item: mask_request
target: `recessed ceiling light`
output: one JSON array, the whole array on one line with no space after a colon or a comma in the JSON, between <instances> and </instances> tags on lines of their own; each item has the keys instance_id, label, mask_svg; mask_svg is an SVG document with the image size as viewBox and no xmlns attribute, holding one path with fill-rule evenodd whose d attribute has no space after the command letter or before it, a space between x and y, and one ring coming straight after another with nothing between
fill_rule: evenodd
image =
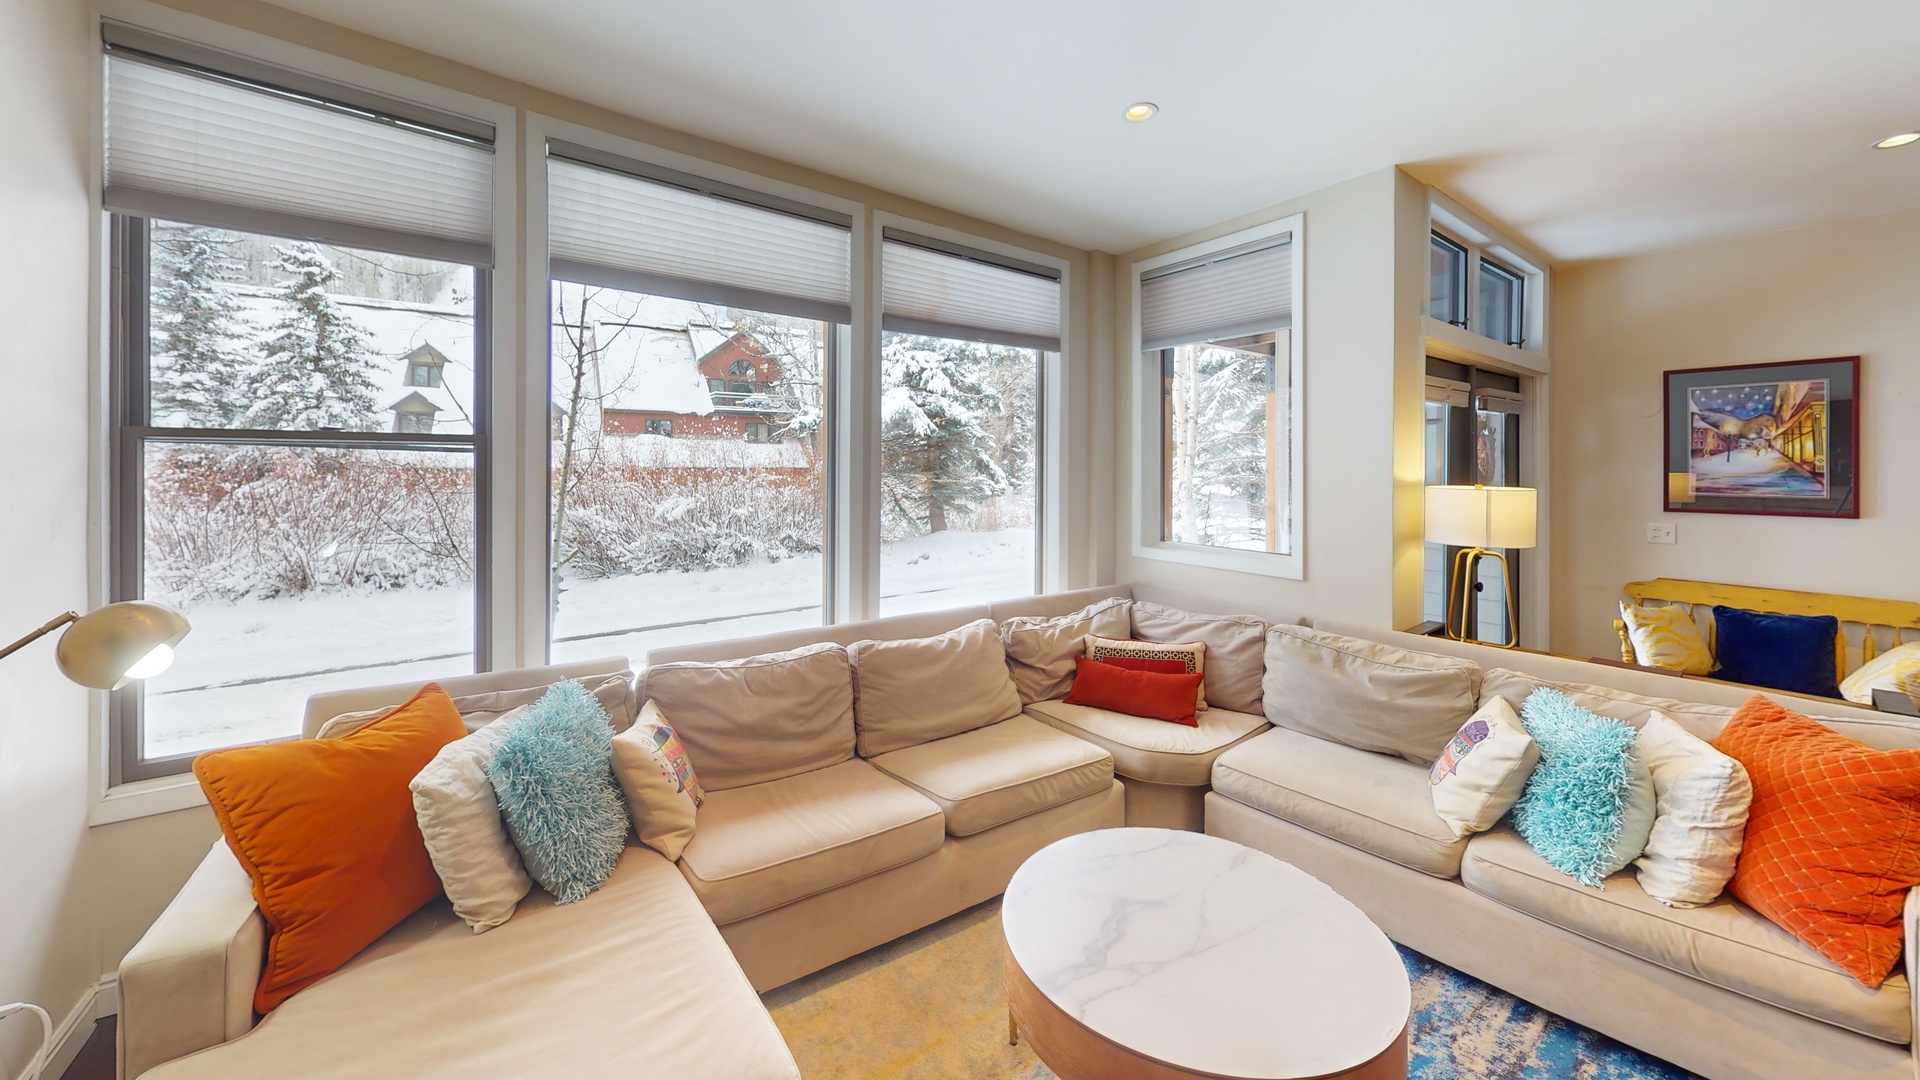
<instances>
[{"instance_id":1,"label":"recessed ceiling light","mask_svg":"<svg viewBox=\"0 0 1920 1080\"><path fill-rule=\"evenodd\" d=\"M1888 149L1904 146L1920 141L1920 132L1906 132L1883 139L1874 144L1875 148Z\"/></svg>"},{"instance_id":2,"label":"recessed ceiling light","mask_svg":"<svg viewBox=\"0 0 1920 1080\"><path fill-rule=\"evenodd\" d=\"M1140 122L1152 118L1158 111L1157 105L1149 102L1138 102L1131 105L1124 110L1123 116L1130 122Z\"/></svg>"}]
</instances>

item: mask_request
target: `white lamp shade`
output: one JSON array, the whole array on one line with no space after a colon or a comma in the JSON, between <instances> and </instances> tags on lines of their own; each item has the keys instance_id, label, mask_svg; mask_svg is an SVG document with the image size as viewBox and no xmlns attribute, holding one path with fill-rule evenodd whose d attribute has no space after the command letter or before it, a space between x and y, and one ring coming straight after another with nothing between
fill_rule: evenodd
<instances>
[{"instance_id":1,"label":"white lamp shade","mask_svg":"<svg viewBox=\"0 0 1920 1080\"><path fill-rule=\"evenodd\" d=\"M1425 540L1450 546L1498 549L1533 548L1537 542L1537 489L1521 487L1445 486L1428 486L1425 490Z\"/></svg>"}]
</instances>

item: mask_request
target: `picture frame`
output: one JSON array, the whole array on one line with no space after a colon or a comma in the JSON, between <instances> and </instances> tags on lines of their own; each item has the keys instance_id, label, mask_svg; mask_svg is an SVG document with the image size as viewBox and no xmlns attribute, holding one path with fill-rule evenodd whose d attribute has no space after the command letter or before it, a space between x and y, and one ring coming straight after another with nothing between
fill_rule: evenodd
<instances>
[{"instance_id":1,"label":"picture frame","mask_svg":"<svg viewBox=\"0 0 1920 1080\"><path fill-rule=\"evenodd\" d=\"M1860 358L1856 356L1675 370L1664 372L1664 509L1671 513L1709 513L1853 519L1860 517L1859 483L1860 411Z\"/></svg>"}]
</instances>

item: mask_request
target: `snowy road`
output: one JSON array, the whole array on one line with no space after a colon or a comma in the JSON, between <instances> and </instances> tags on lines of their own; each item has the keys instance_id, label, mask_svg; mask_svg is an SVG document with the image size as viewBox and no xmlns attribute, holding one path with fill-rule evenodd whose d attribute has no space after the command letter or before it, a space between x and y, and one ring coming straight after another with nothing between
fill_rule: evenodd
<instances>
[{"instance_id":1,"label":"snowy road","mask_svg":"<svg viewBox=\"0 0 1920 1080\"><path fill-rule=\"evenodd\" d=\"M295 598L196 606L187 611L194 627L173 668L147 684L145 753L150 757L187 753L214 746L296 735L307 696L322 691L455 675L472 671L473 599L465 588ZM555 622L552 655L555 662L622 655L639 661L650 648L800 628L821 622L822 564L818 555L744 567L574 582L564 586ZM1034 580L1033 533L1024 529L990 533L947 533L890 543L882 550L882 616L943 608L1031 593Z\"/></svg>"}]
</instances>

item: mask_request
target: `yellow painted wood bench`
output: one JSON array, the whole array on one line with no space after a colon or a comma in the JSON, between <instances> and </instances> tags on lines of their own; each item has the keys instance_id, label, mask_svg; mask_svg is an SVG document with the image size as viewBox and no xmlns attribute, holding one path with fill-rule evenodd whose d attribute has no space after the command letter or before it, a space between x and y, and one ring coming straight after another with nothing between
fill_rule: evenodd
<instances>
[{"instance_id":1,"label":"yellow painted wood bench","mask_svg":"<svg viewBox=\"0 0 1920 1080\"><path fill-rule=\"evenodd\" d=\"M1878 655L1882 647L1892 647L1904 643L1910 635L1920 641L1920 602L1860 597L1731 584L1660 578L1626 584L1624 594L1636 605L1682 604L1713 644L1713 628L1709 610L1716 605L1780 614L1836 617L1841 622L1835 650L1837 681ZM1623 661L1630 664L1638 662L1625 621L1613 620L1621 645ZM1858 635L1858 649L1849 644L1850 635ZM1857 655L1857 663L1848 662Z\"/></svg>"}]
</instances>

